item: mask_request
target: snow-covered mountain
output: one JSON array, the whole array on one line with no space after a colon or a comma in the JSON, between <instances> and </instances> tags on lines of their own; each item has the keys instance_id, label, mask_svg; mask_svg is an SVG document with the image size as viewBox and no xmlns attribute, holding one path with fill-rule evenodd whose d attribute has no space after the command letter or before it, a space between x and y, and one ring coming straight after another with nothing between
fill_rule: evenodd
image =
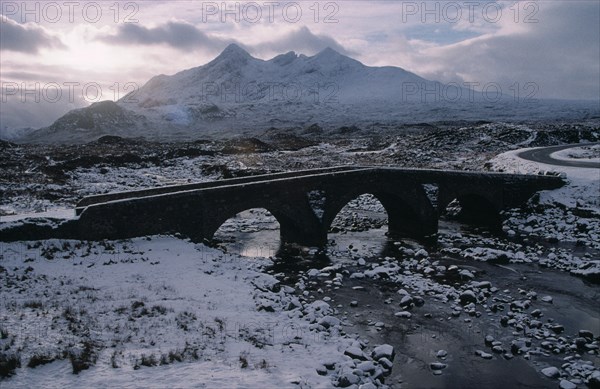
<instances>
[{"instance_id":1,"label":"snow-covered mountain","mask_svg":"<svg viewBox=\"0 0 600 389\"><path fill-rule=\"evenodd\" d=\"M290 52L266 61L254 58L236 44L231 44L217 58L205 65L183 71L172 76L159 75L153 78L132 96L127 96L120 101L131 109L177 106L184 109L196 107L198 104L206 106L252 103L262 102L347 103L376 98L400 97L404 89L422 84L432 87L437 85L401 68L391 67L368 67L355 60L328 48L311 57ZM129 103L133 99L139 103Z\"/></svg>"},{"instance_id":2,"label":"snow-covered mountain","mask_svg":"<svg viewBox=\"0 0 600 389\"><path fill-rule=\"evenodd\" d=\"M311 57L291 52L279 55L269 60L255 58L235 44L231 44L217 57L209 63L171 75L158 75L149 80L144 86L115 102L105 101L67 113L50 126L34 132L26 137L31 141L88 141L107 134L134 137L138 136L163 139L189 139L211 136L233 136L245 133L256 133L271 127L304 127L314 123L327 127L381 123L398 124L446 120L489 120L515 117L515 106L508 110L509 98L491 103L483 99L480 93L422 78L399 67L370 67L328 48ZM526 107L526 115L532 115L532 109Z\"/></svg>"}]
</instances>

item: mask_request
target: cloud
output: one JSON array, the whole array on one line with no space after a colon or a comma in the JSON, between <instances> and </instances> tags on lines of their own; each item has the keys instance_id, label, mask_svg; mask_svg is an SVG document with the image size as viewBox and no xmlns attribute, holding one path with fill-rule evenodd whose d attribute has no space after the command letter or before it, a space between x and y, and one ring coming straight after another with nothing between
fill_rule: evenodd
<instances>
[{"instance_id":1,"label":"cloud","mask_svg":"<svg viewBox=\"0 0 600 389\"><path fill-rule=\"evenodd\" d=\"M330 36L324 35L319 35L312 33L308 27L304 26L297 29L293 30L274 40L261 42L250 47L259 53L269 52L278 54L290 51L295 51L310 55L318 52L328 47L333 49L344 55L352 55L356 54L348 50Z\"/></svg>"},{"instance_id":2,"label":"cloud","mask_svg":"<svg viewBox=\"0 0 600 389\"><path fill-rule=\"evenodd\" d=\"M119 28L116 34L106 36L100 39L106 42L111 43L130 45L150 45L163 44L179 50L186 50L198 48L203 48L212 51L224 47L233 40L222 39L205 33L195 26L186 22L170 21L163 25L151 28L146 27L136 24L122 24Z\"/></svg>"},{"instance_id":3,"label":"cloud","mask_svg":"<svg viewBox=\"0 0 600 389\"><path fill-rule=\"evenodd\" d=\"M544 98L589 99L598 100L600 96L600 29L600 2L538 2L539 10L533 23L515 23L512 14L502 20L502 25L491 28L486 33L454 43L436 42L406 39L406 32L383 44L370 47L363 46L367 61L375 64L394 63L426 78L447 82L478 82L480 87L492 83L500 85L504 93L510 96ZM377 54L385 51L387 46L389 55L381 57Z\"/></svg>"},{"instance_id":4,"label":"cloud","mask_svg":"<svg viewBox=\"0 0 600 389\"><path fill-rule=\"evenodd\" d=\"M0 14L0 49L4 50L34 54L38 53L41 48L66 48L59 38L48 33L44 28L32 23L20 24Z\"/></svg>"},{"instance_id":5,"label":"cloud","mask_svg":"<svg viewBox=\"0 0 600 389\"><path fill-rule=\"evenodd\" d=\"M273 40L265 40L259 43L251 44L245 44L234 39L228 39L206 33L195 26L185 22L172 21L165 24L150 28L135 24L124 24L120 26L117 32L100 38L104 42L123 45L155 45L162 44L178 50L204 49L209 52L216 52L221 50L231 43L235 43L256 55L267 55L278 54L292 50L307 54L313 54L329 47L343 54L349 55L353 54L330 36L312 33L309 28L305 26L292 30Z\"/></svg>"}]
</instances>

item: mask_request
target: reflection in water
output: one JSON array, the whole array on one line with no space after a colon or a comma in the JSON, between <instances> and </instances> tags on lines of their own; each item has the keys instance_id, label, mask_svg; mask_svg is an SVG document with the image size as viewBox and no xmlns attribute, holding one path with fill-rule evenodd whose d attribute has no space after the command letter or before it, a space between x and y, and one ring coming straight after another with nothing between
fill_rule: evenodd
<instances>
[{"instance_id":1,"label":"reflection in water","mask_svg":"<svg viewBox=\"0 0 600 389\"><path fill-rule=\"evenodd\" d=\"M219 247L231 254L236 254L247 257L264 258L275 257L280 248L280 228L279 224L273 215L265 209L261 208L247 210L239 213L225 222L216 232L213 239Z\"/></svg>"}]
</instances>

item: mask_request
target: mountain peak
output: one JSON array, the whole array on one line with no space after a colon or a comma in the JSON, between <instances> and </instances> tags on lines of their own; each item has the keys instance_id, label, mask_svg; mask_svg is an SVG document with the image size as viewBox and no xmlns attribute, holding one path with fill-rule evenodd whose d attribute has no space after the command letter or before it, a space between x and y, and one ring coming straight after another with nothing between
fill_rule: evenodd
<instances>
[{"instance_id":1,"label":"mountain peak","mask_svg":"<svg viewBox=\"0 0 600 389\"><path fill-rule=\"evenodd\" d=\"M358 61L352 58L342 54L335 50L330 47L327 47L312 57L310 57L310 61L315 64L319 64L321 66L332 67L338 70L341 68L354 68L358 69L364 67L364 65Z\"/></svg>"},{"instance_id":2,"label":"mountain peak","mask_svg":"<svg viewBox=\"0 0 600 389\"><path fill-rule=\"evenodd\" d=\"M294 51L290 51L284 54L280 54L269 61L277 64L281 66L284 66L289 64L295 61L298 57L298 56Z\"/></svg>"},{"instance_id":3,"label":"mountain peak","mask_svg":"<svg viewBox=\"0 0 600 389\"><path fill-rule=\"evenodd\" d=\"M226 47L220 55L221 56L225 55L227 56L236 55L240 55L248 57L252 56L245 50L235 43L231 43Z\"/></svg>"},{"instance_id":4,"label":"mountain peak","mask_svg":"<svg viewBox=\"0 0 600 389\"><path fill-rule=\"evenodd\" d=\"M326 57L333 56L343 56L342 54L328 46L315 55L317 57L323 57L328 56Z\"/></svg>"},{"instance_id":5,"label":"mountain peak","mask_svg":"<svg viewBox=\"0 0 600 389\"><path fill-rule=\"evenodd\" d=\"M224 62L245 63L249 60L253 58L249 53L235 43L231 43L222 51L220 55L215 58L211 63L220 63Z\"/></svg>"}]
</instances>

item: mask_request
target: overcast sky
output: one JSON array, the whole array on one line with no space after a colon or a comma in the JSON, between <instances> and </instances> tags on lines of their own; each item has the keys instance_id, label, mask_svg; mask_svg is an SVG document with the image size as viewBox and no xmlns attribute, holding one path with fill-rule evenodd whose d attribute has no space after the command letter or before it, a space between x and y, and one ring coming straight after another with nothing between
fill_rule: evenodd
<instances>
[{"instance_id":1,"label":"overcast sky","mask_svg":"<svg viewBox=\"0 0 600 389\"><path fill-rule=\"evenodd\" d=\"M42 2L2 1L0 28L0 78L3 94L14 95L3 101L3 112L9 107L27 112L23 105L15 105L15 96L32 100L36 92L23 96L23 84L40 83L40 118L35 114L23 115L23 123L37 126L49 116L86 103L82 100L81 86L88 85L87 98L93 100L99 85L102 99L116 99L157 74L170 74L208 62L230 43L236 42L256 57L266 59L291 50L310 56L329 46L370 66L396 65L428 79L477 85L497 83L506 94L534 95L539 98L600 99L600 1L457 1L453 2L439 1L321 1L277 2L133 1L116 3L112 0L105 2ZM61 87L62 97L56 97L56 83ZM48 102L54 103L49 107L41 107ZM72 87L74 97L68 96Z\"/></svg>"}]
</instances>

